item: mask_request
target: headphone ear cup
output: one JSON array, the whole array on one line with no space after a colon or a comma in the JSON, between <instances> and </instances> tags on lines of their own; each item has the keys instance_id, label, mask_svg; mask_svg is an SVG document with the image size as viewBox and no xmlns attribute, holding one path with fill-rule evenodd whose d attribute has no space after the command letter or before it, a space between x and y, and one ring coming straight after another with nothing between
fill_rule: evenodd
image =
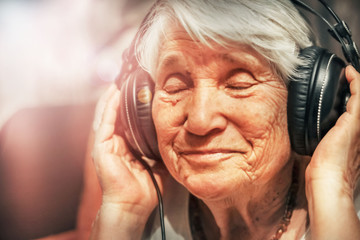
<instances>
[{"instance_id":1,"label":"headphone ear cup","mask_svg":"<svg viewBox=\"0 0 360 240\"><path fill-rule=\"evenodd\" d=\"M316 71L316 63L319 59L319 55L323 52L323 49L316 47L309 47L301 51L299 57L303 62L303 64L298 66L294 73L297 74L292 76L289 82L288 91L288 105L287 109L288 115L288 122L289 134L292 147L298 154L306 155L306 145L305 141L306 137L306 125L307 123L306 118L308 103L308 97L311 79L313 78L312 76Z\"/></svg>"},{"instance_id":2,"label":"headphone ear cup","mask_svg":"<svg viewBox=\"0 0 360 240\"><path fill-rule=\"evenodd\" d=\"M338 117L343 113L346 102L346 96L348 92L344 71L345 65L343 61L339 58L325 49L313 46L302 50L299 57L304 62L296 70L296 75L292 77L289 82L288 99L288 115L289 135L293 150L302 155L311 155L322 138L335 123Z\"/></svg>"},{"instance_id":3,"label":"headphone ear cup","mask_svg":"<svg viewBox=\"0 0 360 240\"><path fill-rule=\"evenodd\" d=\"M159 160L161 159L158 148L156 133L152 117L152 99L154 91L154 83L148 74L141 69L138 69L129 75L128 79L122 84L120 94L119 121L119 130L125 138L128 145L134 156L139 159L143 156L152 159Z\"/></svg>"}]
</instances>

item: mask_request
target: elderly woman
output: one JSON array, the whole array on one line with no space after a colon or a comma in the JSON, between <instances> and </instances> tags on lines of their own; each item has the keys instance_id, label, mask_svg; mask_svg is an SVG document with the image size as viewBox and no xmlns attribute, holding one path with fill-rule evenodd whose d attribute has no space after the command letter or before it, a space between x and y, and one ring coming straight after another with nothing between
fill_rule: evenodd
<instances>
[{"instance_id":1,"label":"elderly woman","mask_svg":"<svg viewBox=\"0 0 360 240\"><path fill-rule=\"evenodd\" d=\"M302 63L298 56L300 50L312 45L312 37L306 23L290 1L240 0L236 1L162 0L156 3L143 26L141 37L136 43L137 57L142 68L148 72L155 83L152 114L157 136L159 149L163 162L156 162L152 167L164 197L167 235L169 239L297 239L303 238L322 239L360 239L360 223L354 206L354 193L360 170L360 75L350 66L346 68L346 78L349 83L352 96L348 102L346 111L322 140L311 158L295 154L292 150L288 130L287 109L288 83L291 75L295 74L296 66ZM105 107L95 134L94 161L103 193L101 206L93 226L92 239L160 239L159 228L153 213L157 203L157 197L149 174L128 149L124 139L115 133L119 103L119 90L113 85L102 98Z\"/></svg>"}]
</instances>

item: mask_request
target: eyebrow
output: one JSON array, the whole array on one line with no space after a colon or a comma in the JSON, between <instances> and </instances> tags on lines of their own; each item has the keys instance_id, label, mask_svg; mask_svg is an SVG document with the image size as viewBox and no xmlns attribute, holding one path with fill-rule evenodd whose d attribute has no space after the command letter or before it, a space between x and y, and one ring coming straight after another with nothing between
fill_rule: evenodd
<instances>
[{"instance_id":1,"label":"eyebrow","mask_svg":"<svg viewBox=\"0 0 360 240\"><path fill-rule=\"evenodd\" d=\"M234 55L226 53L224 54L219 54L219 56L218 57L224 61L233 64L238 64L252 69L255 68L259 67L261 68L263 64L262 63L257 57L251 54L247 53L243 53L241 56L241 57Z\"/></svg>"},{"instance_id":2,"label":"eyebrow","mask_svg":"<svg viewBox=\"0 0 360 240\"><path fill-rule=\"evenodd\" d=\"M243 61L240 61L229 54L227 53L223 54L218 54L218 56L216 56L216 57L225 61L225 62L234 63L243 63Z\"/></svg>"},{"instance_id":3,"label":"eyebrow","mask_svg":"<svg viewBox=\"0 0 360 240\"><path fill-rule=\"evenodd\" d=\"M178 55L177 55L174 54L166 56L162 61L161 59L161 64L158 66L161 66L161 68L166 68L175 65L179 62L180 59ZM234 57L227 53L218 53L220 54L216 54L215 57L216 59L220 59L226 62L233 63L244 63L244 61L242 61Z\"/></svg>"},{"instance_id":4,"label":"eyebrow","mask_svg":"<svg viewBox=\"0 0 360 240\"><path fill-rule=\"evenodd\" d=\"M241 57L234 55L230 53L218 53L213 55L215 58L213 59L220 60L226 62L230 64L236 64L246 66L256 66L260 64L257 58L252 55L248 53L243 53ZM169 54L163 58L160 63L159 68L160 69L166 69L175 65L179 64L180 61L184 58L186 58L182 55L178 54Z\"/></svg>"},{"instance_id":5,"label":"eyebrow","mask_svg":"<svg viewBox=\"0 0 360 240\"><path fill-rule=\"evenodd\" d=\"M175 65L179 62L179 58L178 55L175 55L174 54L166 56L162 61L161 59L160 66L159 64L160 69L164 69L165 67L165 69L171 66Z\"/></svg>"}]
</instances>

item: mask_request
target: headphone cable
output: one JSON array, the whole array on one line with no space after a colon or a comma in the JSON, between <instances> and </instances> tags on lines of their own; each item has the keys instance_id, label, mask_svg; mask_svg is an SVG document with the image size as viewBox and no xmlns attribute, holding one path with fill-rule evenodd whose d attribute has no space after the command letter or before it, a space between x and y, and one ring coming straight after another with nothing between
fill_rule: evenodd
<instances>
[{"instance_id":1,"label":"headphone cable","mask_svg":"<svg viewBox=\"0 0 360 240\"><path fill-rule=\"evenodd\" d=\"M142 158L140 161L145 168L149 174L154 185L157 195L158 201L158 205L160 221L161 232L162 240L166 240L165 226L164 221L164 215L163 202L160 189L153 173L153 172L148 164Z\"/></svg>"}]
</instances>

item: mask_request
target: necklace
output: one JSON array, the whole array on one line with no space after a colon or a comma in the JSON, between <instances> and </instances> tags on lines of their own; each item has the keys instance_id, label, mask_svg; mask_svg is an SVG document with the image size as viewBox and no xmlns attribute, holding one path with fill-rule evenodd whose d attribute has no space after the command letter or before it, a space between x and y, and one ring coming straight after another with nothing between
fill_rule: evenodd
<instances>
[{"instance_id":1,"label":"necklace","mask_svg":"<svg viewBox=\"0 0 360 240\"><path fill-rule=\"evenodd\" d=\"M283 234L285 231L286 233L287 228L290 223L293 211L296 205L297 194L299 186L297 177L296 176L295 169L293 172L293 177L291 185L289 191L287 195L285 208L285 212L279 224L279 226L277 230L274 235L269 239L271 240L279 240Z\"/></svg>"},{"instance_id":2,"label":"necklace","mask_svg":"<svg viewBox=\"0 0 360 240\"><path fill-rule=\"evenodd\" d=\"M293 171L293 176L291 185L288 193L286 199L285 211L283 216L275 233L269 240L279 240L283 234L283 233L287 231L288 226L290 223L293 211L296 205L297 194L299 186L297 175L296 166ZM196 197L190 194L189 205L189 216L191 232L193 240L205 240L207 239L203 228L200 216L200 208L198 200Z\"/></svg>"}]
</instances>

